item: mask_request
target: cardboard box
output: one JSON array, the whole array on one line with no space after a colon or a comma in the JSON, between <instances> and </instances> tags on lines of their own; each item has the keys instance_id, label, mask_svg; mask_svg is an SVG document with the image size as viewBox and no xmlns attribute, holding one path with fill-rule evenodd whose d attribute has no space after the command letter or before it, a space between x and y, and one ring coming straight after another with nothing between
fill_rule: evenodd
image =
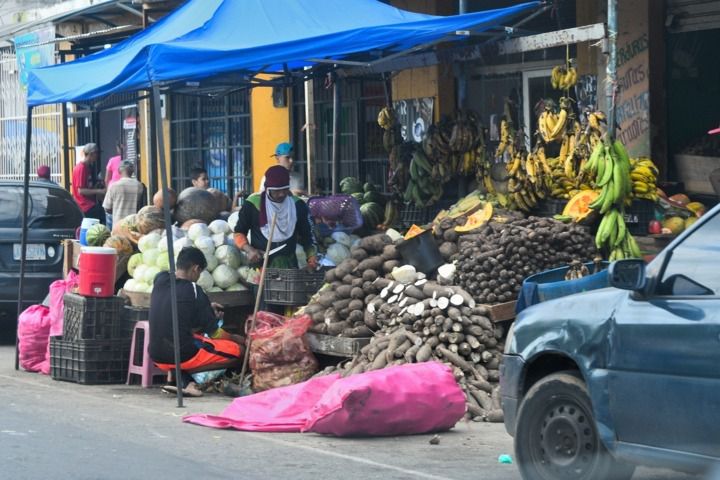
<instances>
[{"instance_id":1,"label":"cardboard box","mask_svg":"<svg viewBox=\"0 0 720 480\"><path fill-rule=\"evenodd\" d=\"M62 241L64 254L63 263L63 277L66 278L71 269L78 270L78 265L80 253L80 245L78 240L70 239L66 239Z\"/></svg>"}]
</instances>

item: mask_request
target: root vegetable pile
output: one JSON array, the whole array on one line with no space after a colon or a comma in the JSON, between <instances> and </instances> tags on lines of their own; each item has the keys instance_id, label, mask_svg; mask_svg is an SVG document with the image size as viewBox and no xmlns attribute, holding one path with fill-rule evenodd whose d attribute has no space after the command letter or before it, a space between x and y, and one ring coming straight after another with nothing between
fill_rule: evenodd
<instances>
[{"instance_id":1,"label":"root vegetable pile","mask_svg":"<svg viewBox=\"0 0 720 480\"><path fill-rule=\"evenodd\" d=\"M598 254L588 228L573 224L568 225L549 218L530 217L505 223L490 222L471 235L460 236L458 240L457 271L456 282L466 290L478 303L491 304L506 302L516 299L525 278L539 272L568 265L574 260L590 261Z\"/></svg>"}]
</instances>

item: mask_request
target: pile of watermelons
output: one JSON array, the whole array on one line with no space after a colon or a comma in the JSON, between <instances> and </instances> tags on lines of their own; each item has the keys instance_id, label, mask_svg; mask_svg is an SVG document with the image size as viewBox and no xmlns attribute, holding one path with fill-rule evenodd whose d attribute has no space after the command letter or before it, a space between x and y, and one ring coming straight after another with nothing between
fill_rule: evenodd
<instances>
[{"instance_id":1,"label":"pile of watermelons","mask_svg":"<svg viewBox=\"0 0 720 480\"><path fill-rule=\"evenodd\" d=\"M365 228L371 230L376 228L376 226L382 223L384 218L384 207L386 200L383 194L378 191L378 187L369 181L363 184L355 177L346 177L340 181L341 193L353 196L358 201Z\"/></svg>"}]
</instances>

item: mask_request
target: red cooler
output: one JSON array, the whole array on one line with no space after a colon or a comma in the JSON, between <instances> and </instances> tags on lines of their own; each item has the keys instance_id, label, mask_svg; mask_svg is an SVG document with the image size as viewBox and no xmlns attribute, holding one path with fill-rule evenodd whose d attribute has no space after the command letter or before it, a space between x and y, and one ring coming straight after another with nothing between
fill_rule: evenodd
<instances>
[{"instance_id":1,"label":"red cooler","mask_svg":"<svg viewBox=\"0 0 720 480\"><path fill-rule=\"evenodd\" d=\"M82 246L79 261L79 294L84 296L97 297L110 297L114 295L114 290L116 263L116 251L114 248L102 247L90 247Z\"/></svg>"}]
</instances>

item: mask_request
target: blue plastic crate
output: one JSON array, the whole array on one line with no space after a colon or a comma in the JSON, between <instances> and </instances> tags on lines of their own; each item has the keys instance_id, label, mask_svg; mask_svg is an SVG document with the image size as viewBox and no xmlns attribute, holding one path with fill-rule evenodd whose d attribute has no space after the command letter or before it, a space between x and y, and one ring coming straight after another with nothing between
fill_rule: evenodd
<instances>
[{"instance_id":1,"label":"blue plastic crate","mask_svg":"<svg viewBox=\"0 0 720 480\"><path fill-rule=\"evenodd\" d=\"M538 303L582 292L609 287L607 269L609 262L604 261L600 264L602 271L586 276L581 279L569 280L564 279L569 267L567 266L538 273L527 277L523 282L522 288L516 304L516 313ZM585 264L592 273L595 268L595 263L589 262Z\"/></svg>"}]
</instances>

